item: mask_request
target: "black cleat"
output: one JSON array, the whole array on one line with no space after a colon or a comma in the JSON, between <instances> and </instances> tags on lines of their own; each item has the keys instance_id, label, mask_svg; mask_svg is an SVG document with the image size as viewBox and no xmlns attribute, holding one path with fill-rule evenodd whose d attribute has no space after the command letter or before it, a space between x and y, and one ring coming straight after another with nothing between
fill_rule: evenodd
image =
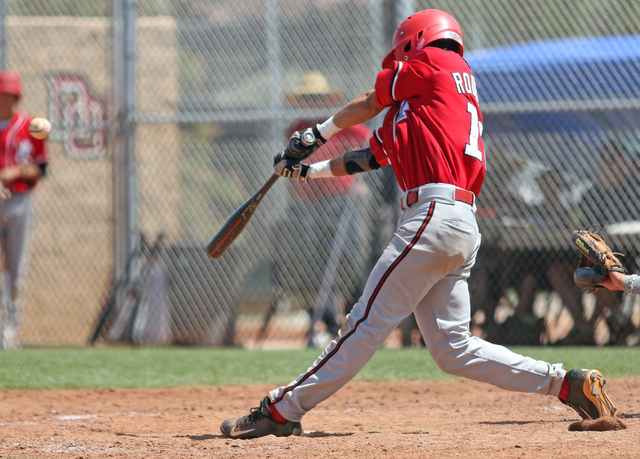
<instances>
[{"instance_id":1,"label":"black cleat","mask_svg":"<svg viewBox=\"0 0 640 459\"><path fill-rule=\"evenodd\" d=\"M261 402L259 407L251 408L250 414L237 419L230 419L226 420L221 424L220 429L223 435L229 438L238 439L246 439L257 438L273 434L278 437L285 437L293 435L298 436L303 436L303 430L300 422L289 422L281 423L274 421L271 417L269 408L271 401L268 394Z\"/></svg>"},{"instance_id":2,"label":"black cleat","mask_svg":"<svg viewBox=\"0 0 640 459\"><path fill-rule=\"evenodd\" d=\"M598 370L574 369L567 373L566 378L569 385L569 391L566 402L560 398L560 401L574 409L584 420L591 419L596 419L602 417L614 417L617 410L605 392L604 387L606 380Z\"/></svg>"}]
</instances>

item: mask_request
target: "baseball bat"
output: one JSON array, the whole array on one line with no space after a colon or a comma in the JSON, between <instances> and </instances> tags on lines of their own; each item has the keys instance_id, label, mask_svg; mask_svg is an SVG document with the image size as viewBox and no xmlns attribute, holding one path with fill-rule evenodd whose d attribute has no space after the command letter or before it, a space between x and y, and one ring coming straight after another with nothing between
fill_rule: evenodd
<instances>
[{"instance_id":1,"label":"baseball bat","mask_svg":"<svg viewBox=\"0 0 640 459\"><path fill-rule=\"evenodd\" d=\"M267 192L280 176L273 174L259 190L232 214L214 236L206 246L206 251L209 256L216 259L221 257L242 232L254 214L260 203Z\"/></svg>"},{"instance_id":2,"label":"baseball bat","mask_svg":"<svg viewBox=\"0 0 640 459\"><path fill-rule=\"evenodd\" d=\"M273 185L280 176L274 173L259 190L231 215L206 246L206 251L209 256L216 259L221 257L242 232L254 214L258 206L267 192ZM301 133L300 142L303 146L309 146L316 142L316 138L310 128Z\"/></svg>"}]
</instances>

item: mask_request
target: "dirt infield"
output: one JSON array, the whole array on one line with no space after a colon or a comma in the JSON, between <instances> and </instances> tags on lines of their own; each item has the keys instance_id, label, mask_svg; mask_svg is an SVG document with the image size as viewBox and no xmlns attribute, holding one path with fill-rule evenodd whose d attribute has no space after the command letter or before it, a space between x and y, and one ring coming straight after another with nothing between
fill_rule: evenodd
<instances>
[{"instance_id":1,"label":"dirt infield","mask_svg":"<svg viewBox=\"0 0 640 459\"><path fill-rule=\"evenodd\" d=\"M487 385L469 381L372 383L353 381L302 419L306 437L277 438L272 436L246 441L225 439L219 432L219 423L226 418L246 414L251 406L255 406L270 387L231 387L130 390L7 391L0 393L0 458L245 458L362 458L473 457L502 458L525 457L545 458L598 457L619 458L638 457L640 440L640 379L609 379L608 390L629 429L609 432L572 432L567 428L580 417L552 397L506 392Z\"/></svg>"}]
</instances>

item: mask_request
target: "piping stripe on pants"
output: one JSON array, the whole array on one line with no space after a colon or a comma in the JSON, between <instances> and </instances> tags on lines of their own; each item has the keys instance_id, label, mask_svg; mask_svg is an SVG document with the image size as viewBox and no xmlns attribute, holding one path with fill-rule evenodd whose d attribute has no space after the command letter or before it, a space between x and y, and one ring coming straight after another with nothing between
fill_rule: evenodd
<instances>
[{"instance_id":1,"label":"piping stripe on pants","mask_svg":"<svg viewBox=\"0 0 640 459\"><path fill-rule=\"evenodd\" d=\"M280 401L286 393L291 391L320 369L331 357L337 353L347 338L354 334L359 325L366 320L373 304L379 292L387 279L398 264L406 257L409 252L417 243L426 227L433 215L436 202L432 201L426 216L411 242L388 268L377 285L369 300L363 317L357 321L352 330L340 339L333 350L320 362L311 370L299 379L296 383L291 386L286 388L278 398L272 401L274 404Z\"/></svg>"}]
</instances>

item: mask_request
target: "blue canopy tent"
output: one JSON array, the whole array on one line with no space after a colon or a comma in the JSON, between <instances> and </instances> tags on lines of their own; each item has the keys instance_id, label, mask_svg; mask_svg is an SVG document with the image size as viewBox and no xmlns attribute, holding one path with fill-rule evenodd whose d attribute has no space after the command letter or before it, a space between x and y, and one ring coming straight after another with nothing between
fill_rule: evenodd
<instances>
[{"instance_id":1,"label":"blue canopy tent","mask_svg":"<svg viewBox=\"0 0 640 459\"><path fill-rule=\"evenodd\" d=\"M484 120L483 138L488 152L487 167L492 169L478 202L498 211L498 217L485 219L487 236L499 239L504 243L511 237L511 246L526 246L541 241L531 237L531 221L536 214L543 223L534 225L537 231L546 226L545 232L556 234L555 240L547 243L560 247L567 245L566 227L548 222L559 221L582 197L587 183L595 178L592 174L599 169L600 146L612 139L636 142L640 135L640 35L558 39L519 44L470 52L465 56L475 76L478 94ZM556 172L554 198L557 202L555 209L548 206L545 185L540 183L540 177L549 171ZM506 193L516 198L518 218L509 220L506 203L514 201L504 198ZM620 206L627 220L635 220L638 213L622 201L608 206ZM523 232L513 232L516 227L529 228ZM594 203L593 209L605 206ZM640 149L636 156L640 161Z\"/></svg>"},{"instance_id":2,"label":"blue canopy tent","mask_svg":"<svg viewBox=\"0 0 640 459\"><path fill-rule=\"evenodd\" d=\"M640 128L640 35L559 39L533 42L470 52L465 56L476 78L478 93L485 120L485 132L494 132L518 130L587 131L595 130Z\"/></svg>"}]
</instances>

